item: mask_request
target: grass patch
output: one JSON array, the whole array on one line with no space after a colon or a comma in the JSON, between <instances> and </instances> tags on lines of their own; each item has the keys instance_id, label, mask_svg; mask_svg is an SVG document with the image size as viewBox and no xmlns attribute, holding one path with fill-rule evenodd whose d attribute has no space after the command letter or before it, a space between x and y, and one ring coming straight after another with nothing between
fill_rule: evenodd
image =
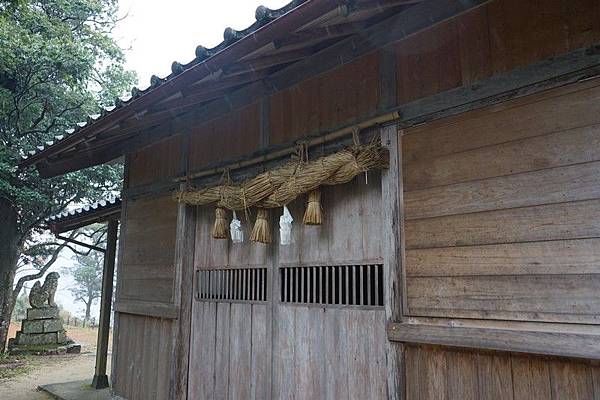
<instances>
[{"instance_id":1,"label":"grass patch","mask_svg":"<svg viewBox=\"0 0 600 400\"><path fill-rule=\"evenodd\" d=\"M0 381L12 378L24 374L28 372L33 368L32 359L30 356L25 356L21 355L17 356L12 356L5 353L0 353Z\"/></svg>"}]
</instances>

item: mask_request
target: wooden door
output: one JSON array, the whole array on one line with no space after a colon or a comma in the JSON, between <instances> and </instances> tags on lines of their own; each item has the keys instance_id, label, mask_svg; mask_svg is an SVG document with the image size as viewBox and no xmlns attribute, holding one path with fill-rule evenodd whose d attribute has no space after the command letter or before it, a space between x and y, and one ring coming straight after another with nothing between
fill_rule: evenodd
<instances>
[{"instance_id":1,"label":"wooden door","mask_svg":"<svg viewBox=\"0 0 600 400\"><path fill-rule=\"evenodd\" d=\"M246 230L246 240L240 244L210 238L210 233L214 219L213 210L203 207L198 213L194 292L188 390L190 399L386 399L385 344L385 318L383 306L383 269L381 235L381 180L378 174L370 173L367 180L362 176L348 184L323 189L322 200L324 219L322 226L303 226L302 221L305 199L301 198L288 206L294 218L291 245L279 245L278 221L281 210L272 210L273 245L251 243Z\"/></svg>"}]
</instances>

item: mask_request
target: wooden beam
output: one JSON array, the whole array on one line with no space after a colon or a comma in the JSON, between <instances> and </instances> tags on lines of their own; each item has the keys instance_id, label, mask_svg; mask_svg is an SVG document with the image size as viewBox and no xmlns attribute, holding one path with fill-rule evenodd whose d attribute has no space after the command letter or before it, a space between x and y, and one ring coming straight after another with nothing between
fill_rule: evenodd
<instances>
[{"instance_id":1,"label":"wooden beam","mask_svg":"<svg viewBox=\"0 0 600 400\"><path fill-rule=\"evenodd\" d=\"M349 7L349 13L372 11L383 11L390 8L406 6L406 7L415 5L420 3L425 0L359 0L353 2Z\"/></svg>"},{"instance_id":2,"label":"wooden beam","mask_svg":"<svg viewBox=\"0 0 600 400\"><path fill-rule=\"evenodd\" d=\"M286 64L310 57L316 51L311 47L297 49L288 51L284 51L247 60L243 60L223 69L225 73L229 75L243 73L255 72L279 65Z\"/></svg>"},{"instance_id":3,"label":"wooden beam","mask_svg":"<svg viewBox=\"0 0 600 400\"><path fill-rule=\"evenodd\" d=\"M323 40L329 38L337 38L357 33L365 29L366 25L367 24L354 22L355 23L346 23L333 25L322 27L310 28L293 33L283 38L274 41L274 47L279 49L288 46L295 45Z\"/></svg>"},{"instance_id":4,"label":"wooden beam","mask_svg":"<svg viewBox=\"0 0 600 400\"><path fill-rule=\"evenodd\" d=\"M543 324L539 324L538 330L519 330L512 326L508 328L496 327L480 327L444 326L429 324L394 323L387 326L388 340L407 343L418 343L478 349L485 349L571 357L591 359L600 359L600 333L595 326L596 332L573 332L568 323L563 325L561 329L545 329Z\"/></svg>"},{"instance_id":5,"label":"wooden beam","mask_svg":"<svg viewBox=\"0 0 600 400\"><path fill-rule=\"evenodd\" d=\"M111 359L111 373L110 375L112 391L118 386L118 379L116 371L117 365L117 357L119 345L119 337L120 333L119 326L120 316L115 307L113 326L112 352ZM126 239L126 235L121 233L118 243L117 262L116 267L117 275L117 279L115 291L115 301L114 308L121 297L122 289L122 285L123 267L123 257ZM121 225L121 232L126 232L127 218L127 208L128 200L122 196L121 200L122 204L120 217ZM130 161L131 163L130 155L125 155L124 164L124 169L123 190L127 190L129 187Z\"/></svg>"},{"instance_id":6,"label":"wooden beam","mask_svg":"<svg viewBox=\"0 0 600 400\"><path fill-rule=\"evenodd\" d=\"M99 328L97 342L95 372L92 383L93 389L101 389L109 387L109 383L106 369L107 365L108 345L110 329L111 309L113 294L113 283L117 241L118 231L118 220L114 219L108 222L107 241L106 250L104 254L104 262L102 280L101 302L100 311Z\"/></svg>"},{"instance_id":7,"label":"wooden beam","mask_svg":"<svg viewBox=\"0 0 600 400\"><path fill-rule=\"evenodd\" d=\"M169 394L169 398L176 399L187 399L187 387L191 330L192 305L193 297L193 283L196 222L196 207L179 203L176 235L175 280L174 303L180 308L179 319L173 325L172 345L175 350L172 364Z\"/></svg>"},{"instance_id":8,"label":"wooden beam","mask_svg":"<svg viewBox=\"0 0 600 400\"><path fill-rule=\"evenodd\" d=\"M179 315L179 308L173 304L156 302L125 300L117 300L114 305L115 311L123 313L169 319L177 319Z\"/></svg>"},{"instance_id":9,"label":"wooden beam","mask_svg":"<svg viewBox=\"0 0 600 400\"><path fill-rule=\"evenodd\" d=\"M265 70L253 71L248 73L229 76L224 74L216 78L199 82L181 91L182 97L203 93L207 91L211 91L225 89L229 89L256 81L264 78L269 75L269 71ZM158 103L159 106L165 103Z\"/></svg>"},{"instance_id":10,"label":"wooden beam","mask_svg":"<svg viewBox=\"0 0 600 400\"><path fill-rule=\"evenodd\" d=\"M402 183L401 168L402 164L398 132L396 124L380 128L381 142L389 151L389 168L382 171L381 185L382 189L381 197L382 201L381 208L383 212L382 219L383 223L382 230L384 234L383 250L384 268L384 303L386 319L386 324L402 320L403 301L402 268L402 210ZM386 364L388 395L388 399L404 399L404 348L403 344L386 342Z\"/></svg>"}]
</instances>

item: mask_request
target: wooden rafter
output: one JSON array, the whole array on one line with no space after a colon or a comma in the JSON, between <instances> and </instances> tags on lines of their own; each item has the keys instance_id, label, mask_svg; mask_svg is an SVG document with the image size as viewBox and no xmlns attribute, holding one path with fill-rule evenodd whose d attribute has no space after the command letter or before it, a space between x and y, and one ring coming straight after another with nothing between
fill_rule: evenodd
<instances>
[{"instance_id":1,"label":"wooden rafter","mask_svg":"<svg viewBox=\"0 0 600 400\"><path fill-rule=\"evenodd\" d=\"M286 64L300 60L310 56L316 51L311 46L303 48L277 53L248 60L244 60L224 69L224 72L229 75L253 72L262 70L279 65Z\"/></svg>"},{"instance_id":2,"label":"wooden rafter","mask_svg":"<svg viewBox=\"0 0 600 400\"><path fill-rule=\"evenodd\" d=\"M366 27L366 23L348 23L308 29L291 34L284 38L274 41L274 48L281 48L292 45L296 45L308 42L313 42L329 38L337 38L353 34L359 32Z\"/></svg>"}]
</instances>

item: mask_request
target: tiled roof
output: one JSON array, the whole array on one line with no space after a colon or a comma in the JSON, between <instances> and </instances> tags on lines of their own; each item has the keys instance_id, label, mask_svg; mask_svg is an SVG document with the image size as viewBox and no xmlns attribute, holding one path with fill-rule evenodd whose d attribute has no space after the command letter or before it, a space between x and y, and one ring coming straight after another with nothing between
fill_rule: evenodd
<instances>
[{"instance_id":1,"label":"tiled roof","mask_svg":"<svg viewBox=\"0 0 600 400\"><path fill-rule=\"evenodd\" d=\"M90 205L87 205L78 209L63 212L52 216L44 220L53 232L61 232L71 229L97 222L103 218L101 217L119 213L121 206L121 197L114 197L109 199L99 201Z\"/></svg>"},{"instance_id":2,"label":"tiled roof","mask_svg":"<svg viewBox=\"0 0 600 400\"><path fill-rule=\"evenodd\" d=\"M195 57L191 62L184 64L174 61L171 66L171 74L161 78L154 74L150 80L150 84L146 89L141 89L134 87L131 91L131 95L124 98L115 98L114 106L102 107L99 109L99 113L88 116L87 120L76 124L73 128L66 130L64 134L55 136L54 140L48 141L32 150L22 156L23 160L27 159L49 149L61 141L70 136L75 134L83 128L92 125L103 118L128 104L132 101L150 92L194 66L205 61L226 48L235 42L251 34L261 27L283 15L308 0L292 0L286 5L278 9L273 10L261 5L256 9L255 16L256 21L251 25L245 29L237 31L229 27L225 29L223 36L224 40L216 46L212 48L207 48L201 45L198 46L195 51Z\"/></svg>"}]
</instances>

